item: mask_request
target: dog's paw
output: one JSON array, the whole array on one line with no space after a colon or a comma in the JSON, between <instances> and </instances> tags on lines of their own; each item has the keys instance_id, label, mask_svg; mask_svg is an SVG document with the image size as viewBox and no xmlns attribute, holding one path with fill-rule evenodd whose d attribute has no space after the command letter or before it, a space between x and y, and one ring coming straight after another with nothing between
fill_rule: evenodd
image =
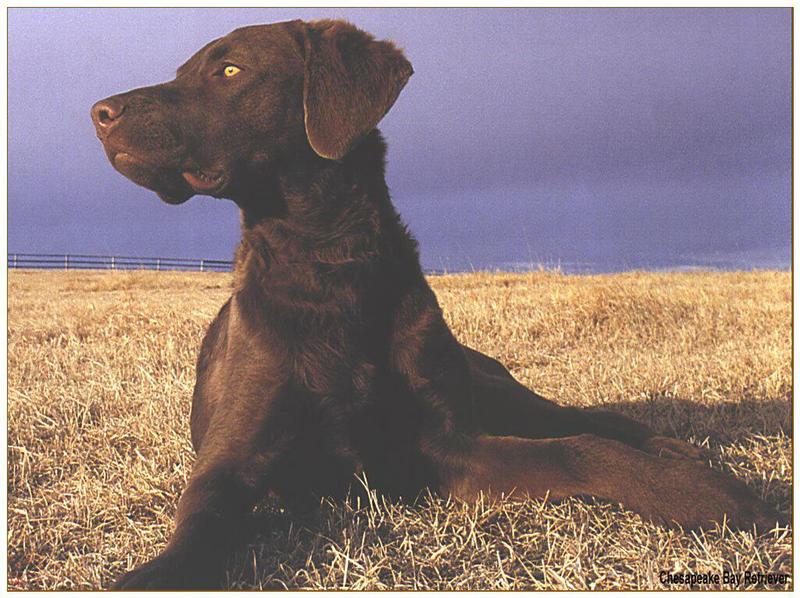
<instances>
[{"instance_id":1,"label":"dog's paw","mask_svg":"<svg viewBox=\"0 0 800 598\"><path fill-rule=\"evenodd\" d=\"M753 492L746 484L730 475L685 459L669 461L659 476L651 500L652 509L648 514L654 521L687 529L713 529L716 525L725 522L730 529L764 533L783 523L780 515Z\"/></svg>"},{"instance_id":2,"label":"dog's paw","mask_svg":"<svg viewBox=\"0 0 800 598\"><path fill-rule=\"evenodd\" d=\"M703 520L713 519L721 523L723 518L731 529L751 531L755 529L757 533L766 533L782 523L780 515L760 498L748 487L741 481L723 473L714 471L714 475L707 478L708 486L702 496L703 505L697 507L702 515L696 523L696 527L704 527Z\"/></svg>"},{"instance_id":3,"label":"dog's paw","mask_svg":"<svg viewBox=\"0 0 800 598\"><path fill-rule=\"evenodd\" d=\"M701 448L679 439L662 436L652 436L644 441L641 447L644 451L653 455L660 457L672 459L686 459L696 461L705 461L707 454L705 450Z\"/></svg>"},{"instance_id":4,"label":"dog's paw","mask_svg":"<svg viewBox=\"0 0 800 598\"><path fill-rule=\"evenodd\" d=\"M219 580L216 569L202 564L186 556L177 554L164 553L156 558L123 575L112 585L111 589L116 590L211 590L220 588Z\"/></svg>"}]
</instances>

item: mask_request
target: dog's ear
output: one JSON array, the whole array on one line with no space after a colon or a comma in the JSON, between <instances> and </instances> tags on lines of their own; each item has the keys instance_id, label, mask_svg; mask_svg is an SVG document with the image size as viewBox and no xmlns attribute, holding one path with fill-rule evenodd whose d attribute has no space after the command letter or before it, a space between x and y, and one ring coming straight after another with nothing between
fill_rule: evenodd
<instances>
[{"instance_id":1,"label":"dog's ear","mask_svg":"<svg viewBox=\"0 0 800 598\"><path fill-rule=\"evenodd\" d=\"M391 42L375 40L372 36L343 21L326 20L307 23L297 22L296 36L302 44L305 64L304 87L305 130L310 144L316 153L325 158L337 160L346 155L356 143L374 128L391 107L413 72L411 64Z\"/></svg>"}]
</instances>

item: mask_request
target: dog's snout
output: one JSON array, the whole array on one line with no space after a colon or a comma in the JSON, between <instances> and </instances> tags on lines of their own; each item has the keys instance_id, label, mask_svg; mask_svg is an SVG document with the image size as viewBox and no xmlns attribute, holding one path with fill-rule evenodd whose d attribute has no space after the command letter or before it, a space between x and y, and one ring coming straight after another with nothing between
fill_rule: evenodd
<instances>
[{"instance_id":1,"label":"dog's snout","mask_svg":"<svg viewBox=\"0 0 800 598\"><path fill-rule=\"evenodd\" d=\"M122 100L112 98L102 100L94 104L91 110L92 119L98 131L109 131L119 123L126 107Z\"/></svg>"}]
</instances>

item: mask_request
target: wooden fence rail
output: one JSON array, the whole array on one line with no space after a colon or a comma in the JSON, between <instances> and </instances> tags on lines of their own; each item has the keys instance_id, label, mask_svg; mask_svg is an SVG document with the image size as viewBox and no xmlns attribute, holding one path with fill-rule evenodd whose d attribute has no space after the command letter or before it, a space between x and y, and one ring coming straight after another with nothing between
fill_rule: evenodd
<instances>
[{"instance_id":1,"label":"wooden fence rail","mask_svg":"<svg viewBox=\"0 0 800 598\"><path fill-rule=\"evenodd\" d=\"M129 270L143 269L150 270L174 270L227 272L232 270L233 262L224 260L127 256L107 256L76 254L52 254L8 253L8 269L58 269L69 270L84 269Z\"/></svg>"}]
</instances>

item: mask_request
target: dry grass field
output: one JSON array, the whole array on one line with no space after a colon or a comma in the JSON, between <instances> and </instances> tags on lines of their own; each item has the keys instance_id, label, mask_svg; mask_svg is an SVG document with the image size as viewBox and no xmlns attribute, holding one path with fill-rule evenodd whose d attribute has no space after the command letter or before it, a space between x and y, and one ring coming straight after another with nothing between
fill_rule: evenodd
<instances>
[{"instance_id":1,"label":"dry grass field","mask_svg":"<svg viewBox=\"0 0 800 598\"><path fill-rule=\"evenodd\" d=\"M169 537L175 507L193 463L188 422L196 353L206 326L229 293L229 274L32 272L14 271L9 274L8 322L8 573L10 590L87 589L106 587L115 576L159 552ZM502 360L522 382L562 404L599 405L634 416L661 432L709 447L711 466L734 473L783 513L791 508L792 478L791 279L789 273L638 273L580 277L541 272L529 274L470 274L431 278L458 339ZM266 502L256 510L259 539L231 561L228 582L235 588L269 587L347 589L662 589L659 572L791 572L791 529L778 529L757 537L746 531L683 532L654 526L616 505L573 499L556 504L501 501L460 504L435 497L415 505L391 504L376 496L370 504L357 507L324 503L316 520L299 523L288 518L277 505Z\"/></svg>"}]
</instances>

